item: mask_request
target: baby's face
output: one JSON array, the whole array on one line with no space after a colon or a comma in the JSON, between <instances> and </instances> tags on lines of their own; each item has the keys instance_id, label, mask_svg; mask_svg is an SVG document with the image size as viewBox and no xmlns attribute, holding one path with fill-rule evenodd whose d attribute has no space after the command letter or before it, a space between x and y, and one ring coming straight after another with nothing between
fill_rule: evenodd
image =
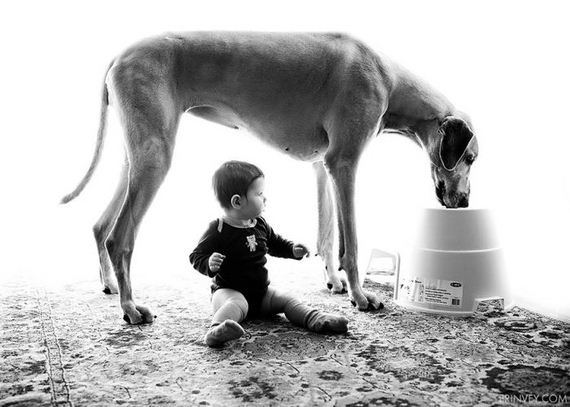
<instances>
[{"instance_id":1,"label":"baby's face","mask_svg":"<svg viewBox=\"0 0 570 407\"><path fill-rule=\"evenodd\" d=\"M251 184L248 190L246 197L246 201L242 206L241 211L243 216L248 219L253 219L260 215L264 211L265 207L266 199L264 195L264 177L259 177Z\"/></svg>"}]
</instances>

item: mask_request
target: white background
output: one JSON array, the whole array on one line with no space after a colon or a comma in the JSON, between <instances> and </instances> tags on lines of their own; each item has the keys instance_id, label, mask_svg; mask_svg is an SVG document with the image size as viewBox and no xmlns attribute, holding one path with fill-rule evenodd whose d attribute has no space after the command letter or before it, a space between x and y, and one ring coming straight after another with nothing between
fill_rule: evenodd
<instances>
[{"instance_id":1,"label":"white background","mask_svg":"<svg viewBox=\"0 0 570 407\"><path fill-rule=\"evenodd\" d=\"M569 271L570 183L568 119L570 115L569 7L562 1L486 1L468 2L446 1L341 2L323 1L190 2L100 1L96 2L21 2L3 5L0 13L1 127L0 162L1 192L1 273L4 281L14 274L27 274L57 282L97 275L98 261L91 228L113 194L122 160L122 134L111 108L106 148L97 172L83 194L69 205L59 206L59 199L74 188L90 162L96 137L102 79L109 61L125 47L140 38L168 31L209 30L338 31L349 32L426 79L473 119L480 146L480 157L472 171L472 206L493 208L497 215L497 226L507 253L508 271L518 304L570 321ZM145 275L158 279L178 273L192 273L186 258L209 221L220 214L209 185L211 174L220 163L229 159L249 160L259 165L266 174L268 208L266 216L277 230L289 238L314 246L316 231L316 188L311 166L272 151L250 136L188 116L181 121L172 169L142 225L133 260L133 280ZM357 211L361 264L365 267L371 248L399 249L415 229L409 219L419 208L436 205L426 155L412 143L396 135L381 135L370 145L361 163L357 187Z\"/></svg>"}]
</instances>

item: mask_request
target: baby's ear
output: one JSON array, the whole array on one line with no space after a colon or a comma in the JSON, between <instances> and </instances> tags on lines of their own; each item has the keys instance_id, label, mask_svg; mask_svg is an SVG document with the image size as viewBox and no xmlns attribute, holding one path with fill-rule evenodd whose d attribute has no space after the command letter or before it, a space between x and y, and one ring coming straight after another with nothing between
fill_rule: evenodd
<instances>
[{"instance_id":1,"label":"baby's ear","mask_svg":"<svg viewBox=\"0 0 570 407\"><path fill-rule=\"evenodd\" d=\"M233 209L239 209L241 205L241 199L240 195L236 194L234 194L231 198L230 202Z\"/></svg>"}]
</instances>

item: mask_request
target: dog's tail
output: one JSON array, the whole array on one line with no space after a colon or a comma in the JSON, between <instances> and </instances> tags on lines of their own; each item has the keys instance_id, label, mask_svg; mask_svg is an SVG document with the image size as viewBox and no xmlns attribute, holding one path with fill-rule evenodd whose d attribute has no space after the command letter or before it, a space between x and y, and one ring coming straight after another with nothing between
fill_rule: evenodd
<instances>
[{"instance_id":1,"label":"dog's tail","mask_svg":"<svg viewBox=\"0 0 570 407\"><path fill-rule=\"evenodd\" d=\"M100 121L97 139L95 151L89 169L75 190L62 198L61 204L66 204L78 196L82 191L91 178L93 173L99 162L104 143L107 118L107 111L109 103L109 96L106 81L107 74L115 61L112 61L107 69L103 84L101 106L100 117Z\"/></svg>"}]
</instances>

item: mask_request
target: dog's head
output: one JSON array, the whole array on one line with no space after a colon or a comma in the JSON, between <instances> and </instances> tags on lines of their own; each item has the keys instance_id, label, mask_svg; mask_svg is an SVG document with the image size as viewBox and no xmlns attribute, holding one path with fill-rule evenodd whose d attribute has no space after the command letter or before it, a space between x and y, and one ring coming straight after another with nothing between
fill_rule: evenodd
<instances>
[{"instance_id":1,"label":"dog's head","mask_svg":"<svg viewBox=\"0 0 570 407\"><path fill-rule=\"evenodd\" d=\"M478 155L478 143L467 121L455 116L447 116L440 123L430 152L432 177L434 182L437 197L440 203L448 208L456 208L469 207L470 188L469 176L471 167Z\"/></svg>"}]
</instances>

